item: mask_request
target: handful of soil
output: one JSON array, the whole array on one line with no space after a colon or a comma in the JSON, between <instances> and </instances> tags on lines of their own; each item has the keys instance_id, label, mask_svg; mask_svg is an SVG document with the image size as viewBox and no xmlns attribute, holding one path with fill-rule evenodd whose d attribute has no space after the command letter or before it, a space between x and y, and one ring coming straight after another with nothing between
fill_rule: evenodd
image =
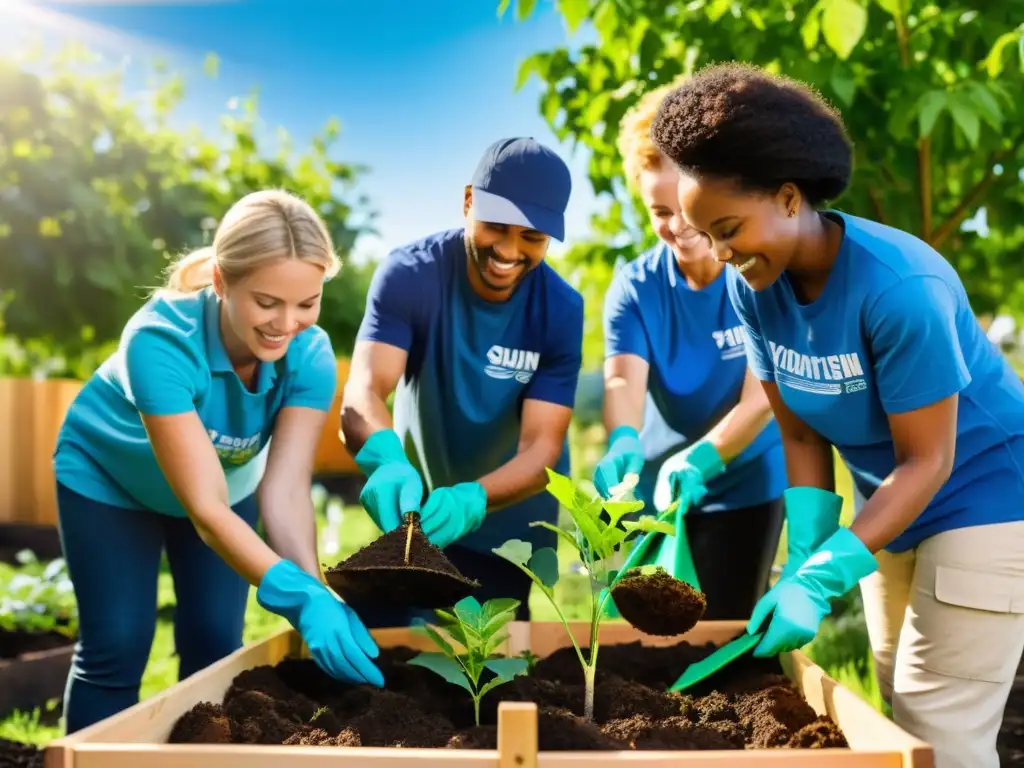
<instances>
[{"instance_id":1,"label":"handful of soil","mask_svg":"<svg viewBox=\"0 0 1024 768\"><path fill-rule=\"evenodd\" d=\"M705 595L687 583L671 576L661 566L652 570L648 568L629 569L611 590L611 596L620 615L635 628L649 635L671 636L682 634L693 628L705 614L707 604Z\"/></svg>"},{"instance_id":2,"label":"handful of soil","mask_svg":"<svg viewBox=\"0 0 1024 768\"><path fill-rule=\"evenodd\" d=\"M402 607L439 608L450 606L469 595L480 586L479 582L465 578L445 556L441 550L430 542L422 530L418 514L409 512L401 526L383 535L342 562L325 571L328 584L344 601L368 601Z\"/></svg>"}]
</instances>

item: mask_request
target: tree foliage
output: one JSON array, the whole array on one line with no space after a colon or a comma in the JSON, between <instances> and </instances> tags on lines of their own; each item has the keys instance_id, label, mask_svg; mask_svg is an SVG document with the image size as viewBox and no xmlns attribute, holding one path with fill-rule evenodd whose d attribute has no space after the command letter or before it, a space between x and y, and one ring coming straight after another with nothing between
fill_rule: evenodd
<instances>
[{"instance_id":1,"label":"tree foliage","mask_svg":"<svg viewBox=\"0 0 1024 768\"><path fill-rule=\"evenodd\" d=\"M595 193L620 203L606 214L602 226L630 235L642 248L653 236L634 225L637 203L622 187L622 167L615 146L620 118L645 92L712 63L741 59L810 83L840 109L855 145L855 176L848 192L835 203L836 207L904 229L923 238L948 257L963 277L978 311L990 311L1002 304L1024 310L1024 297L1013 286L1024 274L1024 190L1021 183L1024 137L1024 0L955 0L942 4L919 0L766 0L756 3L733 0L558 0L557 7L571 32L588 21L596 34L597 43L537 52L522 62L515 84L519 87L535 76L544 84L538 108L557 135L587 147L591 155L589 174ZM536 4L519 0L515 12L520 19L530 16ZM625 251L595 247L612 261ZM499 14L511 8L511 0L501 0ZM984 216L987 228L977 226L977 216Z\"/></svg>"},{"instance_id":2,"label":"tree foliage","mask_svg":"<svg viewBox=\"0 0 1024 768\"><path fill-rule=\"evenodd\" d=\"M180 131L171 124L185 93L184 83L158 63L152 67L146 92L134 98L125 93L120 69L104 66L100 57L75 44L44 60L38 49L18 57L0 58L0 147L0 315L8 346L6 368L34 367L50 358L49 374L86 376L116 341L126 320L161 282L169 259L210 241L218 219L242 194L274 186L300 194L322 215L343 258L373 221L364 198L351 199L363 168L335 161L330 154L341 129L335 118L300 152L283 130L277 130L277 146L268 148L262 140L256 94L237 101L221 118L219 135L205 135L198 127ZM347 352L361 315L368 274L348 265L326 288L322 319L340 354ZM207 60L207 73L215 74L216 58Z\"/></svg>"}]
</instances>

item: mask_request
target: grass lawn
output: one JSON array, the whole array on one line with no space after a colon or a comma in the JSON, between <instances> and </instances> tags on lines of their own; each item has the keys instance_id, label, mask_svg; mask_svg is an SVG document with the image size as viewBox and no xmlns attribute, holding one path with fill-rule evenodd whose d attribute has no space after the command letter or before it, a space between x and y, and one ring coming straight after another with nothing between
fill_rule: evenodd
<instances>
[{"instance_id":1,"label":"grass lawn","mask_svg":"<svg viewBox=\"0 0 1024 768\"><path fill-rule=\"evenodd\" d=\"M881 710L882 703L876 687L862 619L859 614L859 595L855 592L853 599L843 604L844 612L836 618L827 618L818 637L805 649L830 675ZM178 660L174 654L172 615L174 596L170 575L165 572L160 575L158 599L160 615L148 664L144 674L140 695L145 699L177 682ZM321 560L328 565L343 559L375 538L378 532L361 507L341 507L336 505L330 513L336 523L329 523L326 515L320 516ZM560 541L559 556L563 574L555 589L556 599L568 619L589 619L589 584L586 575L573 572L574 554L565 542ZM60 726L46 724L45 712L18 713L0 722L0 737L43 745L61 734ZM255 601L255 589L250 589L244 640L246 644L256 642L288 626L285 620L263 610ZM558 620L558 616L546 598L535 588L530 601L531 611L536 620ZM844 496L843 523L847 524L853 515L848 473L839 463L836 490ZM784 537L779 549L778 564L784 559L785 541ZM337 550L332 554L330 540L337 541Z\"/></svg>"}]
</instances>

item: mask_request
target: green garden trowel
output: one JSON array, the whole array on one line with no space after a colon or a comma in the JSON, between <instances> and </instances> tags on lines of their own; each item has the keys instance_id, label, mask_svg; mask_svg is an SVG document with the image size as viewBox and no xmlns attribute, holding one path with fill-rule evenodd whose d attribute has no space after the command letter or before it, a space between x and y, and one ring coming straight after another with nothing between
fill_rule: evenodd
<instances>
[{"instance_id":1,"label":"green garden trowel","mask_svg":"<svg viewBox=\"0 0 1024 768\"><path fill-rule=\"evenodd\" d=\"M842 507L843 498L833 492L811 487L793 487L784 491L784 499L788 545L787 559L781 578L800 567L838 528ZM709 677L755 649L766 630L771 617L767 617L755 633L745 632L722 646L701 661L691 664L668 690L672 692L682 691Z\"/></svg>"}]
</instances>

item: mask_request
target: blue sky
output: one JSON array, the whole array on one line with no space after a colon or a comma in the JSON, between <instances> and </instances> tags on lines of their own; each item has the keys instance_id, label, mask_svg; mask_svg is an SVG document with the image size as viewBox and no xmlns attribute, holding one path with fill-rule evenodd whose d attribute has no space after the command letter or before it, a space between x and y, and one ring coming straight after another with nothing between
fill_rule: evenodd
<instances>
[{"instance_id":1,"label":"blue sky","mask_svg":"<svg viewBox=\"0 0 1024 768\"><path fill-rule=\"evenodd\" d=\"M530 53L563 44L579 45L590 32L586 29L571 37L550 0L539 0L533 19L517 23L511 12L497 19L497 0L237 0L226 2L127 0L90 1L0 0L0 51L10 50L25 33L42 34L49 45L77 38L118 61L128 60L128 87L143 88L141 62L158 54L185 77L188 95L178 119L213 128L232 98L259 88L261 116L271 128L284 126L298 142L307 139L333 115L341 119L342 133L335 156L371 166L361 186L377 210L380 238L366 238L356 245L359 257L379 256L395 245L462 222L462 190L486 145L503 136L530 135L557 149L572 169L574 185L567 221L567 240L587 234L589 214L598 207L586 178L586 154L558 142L538 113L538 82L513 93L518 64ZM201 74L207 52L220 56L220 75L213 81Z\"/></svg>"}]
</instances>

